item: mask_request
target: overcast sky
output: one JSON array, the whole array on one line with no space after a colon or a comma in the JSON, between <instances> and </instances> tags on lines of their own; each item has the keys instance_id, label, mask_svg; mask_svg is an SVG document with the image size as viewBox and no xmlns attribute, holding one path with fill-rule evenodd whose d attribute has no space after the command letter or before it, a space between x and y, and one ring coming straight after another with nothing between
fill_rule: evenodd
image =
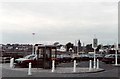
<instances>
[{"instance_id":1,"label":"overcast sky","mask_svg":"<svg viewBox=\"0 0 120 79\"><path fill-rule=\"evenodd\" d=\"M36 1L30 0L22 1L24 0L19 1L15 0L10 0L8 3L8 0L4 0L6 1L1 2L0 9L0 14L1 12L0 19L0 26L2 27L0 30L2 31L1 35L2 41L1 43L48 43L53 43L56 41L61 42L59 43L65 44L68 42L72 42L73 44L76 40L80 39L82 44L84 42L85 44L90 43L92 43L92 38L97 37L99 41L99 43L106 44L113 44L116 42L118 35L118 4L117 0L105 0L107 1L101 0L73 0L66 0L62 1L58 0L42 0ZM35 32L34 39L33 41L33 37L32 33Z\"/></svg>"}]
</instances>

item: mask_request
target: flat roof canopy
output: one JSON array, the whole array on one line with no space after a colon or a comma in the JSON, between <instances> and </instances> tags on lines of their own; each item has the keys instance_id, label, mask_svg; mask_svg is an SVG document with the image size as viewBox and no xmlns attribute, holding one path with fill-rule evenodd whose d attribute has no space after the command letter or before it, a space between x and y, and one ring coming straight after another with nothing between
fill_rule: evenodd
<instances>
[{"instance_id":1,"label":"flat roof canopy","mask_svg":"<svg viewBox=\"0 0 120 79\"><path fill-rule=\"evenodd\" d=\"M38 50L40 48L49 48L56 49L56 46L52 45L42 45L38 46Z\"/></svg>"}]
</instances>

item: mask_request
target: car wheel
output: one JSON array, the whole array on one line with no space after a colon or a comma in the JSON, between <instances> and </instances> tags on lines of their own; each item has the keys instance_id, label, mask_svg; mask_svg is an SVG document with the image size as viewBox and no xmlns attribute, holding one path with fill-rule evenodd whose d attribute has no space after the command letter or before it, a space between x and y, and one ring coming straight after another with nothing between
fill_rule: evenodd
<instances>
[{"instance_id":1,"label":"car wheel","mask_svg":"<svg viewBox=\"0 0 120 79\"><path fill-rule=\"evenodd\" d=\"M116 62L114 61L110 62L113 64Z\"/></svg>"},{"instance_id":2,"label":"car wheel","mask_svg":"<svg viewBox=\"0 0 120 79\"><path fill-rule=\"evenodd\" d=\"M109 64L109 62L104 62L107 64Z\"/></svg>"}]
</instances>

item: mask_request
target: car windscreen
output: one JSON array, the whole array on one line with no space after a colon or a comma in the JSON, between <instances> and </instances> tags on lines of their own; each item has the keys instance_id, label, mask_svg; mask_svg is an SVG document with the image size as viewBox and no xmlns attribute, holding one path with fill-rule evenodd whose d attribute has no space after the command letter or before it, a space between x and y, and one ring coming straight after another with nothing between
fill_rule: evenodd
<instances>
[{"instance_id":1,"label":"car windscreen","mask_svg":"<svg viewBox=\"0 0 120 79\"><path fill-rule=\"evenodd\" d=\"M115 55L113 54L108 54L110 55L106 55L105 58L115 58Z\"/></svg>"},{"instance_id":2,"label":"car windscreen","mask_svg":"<svg viewBox=\"0 0 120 79\"><path fill-rule=\"evenodd\" d=\"M32 59L36 56L34 55L29 55L23 58L27 59Z\"/></svg>"},{"instance_id":3,"label":"car windscreen","mask_svg":"<svg viewBox=\"0 0 120 79\"><path fill-rule=\"evenodd\" d=\"M36 56L31 56L29 57L28 58L28 59L32 59Z\"/></svg>"}]
</instances>

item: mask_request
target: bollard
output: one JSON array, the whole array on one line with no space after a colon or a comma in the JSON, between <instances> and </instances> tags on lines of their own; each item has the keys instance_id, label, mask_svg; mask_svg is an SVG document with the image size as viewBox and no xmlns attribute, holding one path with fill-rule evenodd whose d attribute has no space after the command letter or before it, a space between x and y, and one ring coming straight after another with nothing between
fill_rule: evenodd
<instances>
[{"instance_id":1,"label":"bollard","mask_svg":"<svg viewBox=\"0 0 120 79\"><path fill-rule=\"evenodd\" d=\"M55 60L53 60L52 63L52 72L56 71L55 70Z\"/></svg>"},{"instance_id":2,"label":"bollard","mask_svg":"<svg viewBox=\"0 0 120 79\"><path fill-rule=\"evenodd\" d=\"M73 72L76 72L76 60L74 60L74 63Z\"/></svg>"},{"instance_id":3,"label":"bollard","mask_svg":"<svg viewBox=\"0 0 120 79\"><path fill-rule=\"evenodd\" d=\"M12 57L10 60L10 69L12 66Z\"/></svg>"},{"instance_id":4,"label":"bollard","mask_svg":"<svg viewBox=\"0 0 120 79\"><path fill-rule=\"evenodd\" d=\"M29 63L28 75L32 75L31 70L31 63Z\"/></svg>"},{"instance_id":5,"label":"bollard","mask_svg":"<svg viewBox=\"0 0 120 79\"><path fill-rule=\"evenodd\" d=\"M97 59L97 69L99 69L99 59Z\"/></svg>"},{"instance_id":6,"label":"bollard","mask_svg":"<svg viewBox=\"0 0 120 79\"><path fill-rule=\"evenodd\" d=\"M90 60L89 63L89 70L93 69L92 68L92 60Z\"/></svg>"},{"instance_id":7,"label":"bollard","mask_svg":"<svg viewBox=\"0 0 120 79\"><path fill-rule=\"evenodd\" d=\"M14 58L11 58L10 61L10 68L13 68L14 66Z\"/></svg>"}]
</instances>

